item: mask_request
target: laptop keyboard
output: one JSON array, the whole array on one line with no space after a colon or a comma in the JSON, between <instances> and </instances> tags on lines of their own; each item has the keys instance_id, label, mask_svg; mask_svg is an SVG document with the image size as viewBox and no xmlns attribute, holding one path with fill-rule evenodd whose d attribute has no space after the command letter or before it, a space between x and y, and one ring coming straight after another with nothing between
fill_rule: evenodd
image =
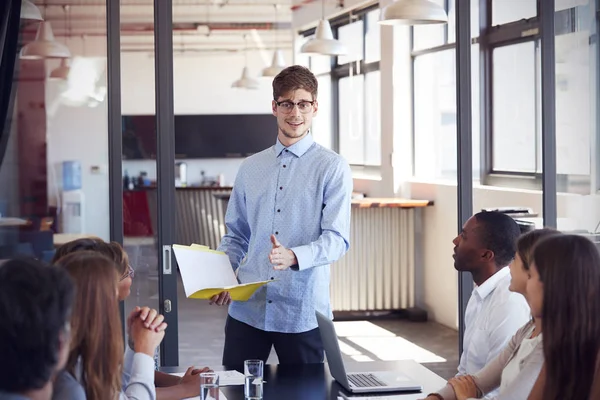
<instances>
[{"instance_id":1,"label":"laptop keyboard","mask_svg":"<svg viewBox=\"0 0 600 400\"><path fill-rule=\"evenodd\" d=\"M379 380L376 376L372 374L355 373L353 374L348 374L347 377L349 381L353 386L358 387L384 387L388 385Z\"/></svg>"}]
</instances>

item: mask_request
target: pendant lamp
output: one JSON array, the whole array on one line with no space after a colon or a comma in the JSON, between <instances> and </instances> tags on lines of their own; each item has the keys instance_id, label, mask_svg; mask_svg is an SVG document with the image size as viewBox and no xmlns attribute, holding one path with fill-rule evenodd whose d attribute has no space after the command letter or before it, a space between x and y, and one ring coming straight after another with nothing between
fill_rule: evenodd
<instances>
[{"instance_id":1,"label":"pendant lamp","mask_svg":"<svg viewBox=\"0 0 600 400\"><path fill-rule=\"evenodd\" d=\"M324 10L324 0L321 0L322 6L322 17L317 26L314 38L305 43L301 48L301 53L315 54L335 56L344 55L348 52L345 45L338 40L334 39L331 27L329 21L325 19Z\"/></svg>"},{"instance_id":2,"label":"pendant lamp","mask_svg":"<svg viewBox=\"0 0 600 400\"><path fill-rule=\"evenodd\" d=\"M242 72L241 78L232 83L232 88L255 89L259 89L259 82L255 79L250 76L247 66L244 66Z\"/></svg>"},{"instance_id":3,"label":"pendant lamp","mask_svg":"<svg viewBox=\"0 0 600 400\"><path fill-rule=\"evenodd\" d=\"M68 48L64 45L56 41L53 34L50 22L42 21L40 24L37 32L35 41L32 42L26 45L21 49L20 56L21 59L32 59L55 58L70 58L71 54Z\"/></svg>"},{"instance_id":4,"label":"pendant lamp","mask_svg":"<svg viewBox=\"0 0 600 400\"><path fill-rule=\"evenodd\" d=\"M272 77L276 76L286 67L284 62L282 53L280 49L276 49L273 55L272 62L270 66L263 69L262 74L263 77Z\"/></svg>"},{"instance_id":5,"label":"pendant lamp","mask_svg":"<svg viewBox=\"0 0 600 400\"><path fill-rule=\"evenodd\" d=\"M273 56L272 61L270 66L263 69L262 74L263 77L273 77L278 75L285 67L285 63L283 59L283 55L278 45L278 34L277 30L274 30L275 38L275 50ZM277 13L278 9L278 4L274 4L275 12L275 23L278 24L278 17Z\"/></svg>"},{"instance_id":6,"label":"pendant lamp","mask_svg":"<svg viewBox=\"0 0 600 400\"><path fill-rule=\"evenodd\" d=\"M38 7L29 0L22 0L21 7L20 18L24 20L43 21L40 10L39 11Z\"/></svg>"},{"instance_id":7,"label":"pendant lamp","mask_svg":"<svg viewBox=\"0 0 600 400\"><path fill-rule=\"evenodd\" d=\"M445 9L441 6L430 0L397 0L382 9L379 23L385 25L414 25L437 24L448 23L448 18Z\"/></svg>"}]
</instances>

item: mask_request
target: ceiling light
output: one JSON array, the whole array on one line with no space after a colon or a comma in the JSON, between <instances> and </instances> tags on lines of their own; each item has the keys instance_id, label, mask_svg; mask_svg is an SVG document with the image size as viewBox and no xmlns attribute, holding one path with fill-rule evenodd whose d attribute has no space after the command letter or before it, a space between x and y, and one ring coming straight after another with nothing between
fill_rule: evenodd
<instances>
[{"instance_id":1,"label":"ceiling light","mask_svg":"<svg viewBox=\"0 0 600 400\"><path fill-rule=\"evenodd\" d=\"M329 21L324 19L320 19L316 31L315 37L304 44L301 48L301 53L317 54L334 56L345 55L347 51L346 47L338 40L334 39Z\"/></svg>"},{"instance_id":2,"label":"ceiling light","mask_svg":"<svg viewBox=\"0 0 600 400\"><path fill-rule=\"evenodd\" d=\"M64 59L61 59L60 66L51 71L49 78L49 79L54 80L67 80L69 75L70 69L66 58L62 58Z\"/></svg>"},{"instance_id":3,"label":"ceiling light","mask_svg":"<svg viewBox=\"0 0 600 400\"><path fill-rule=\"evenodd\" d=\"M40 24L37 32L35 41L32 42L26 45L21 49L20 56L21 59L32 59L55 58L70 58L71 54L68 48L55 40L50 23L42 21Z\"/></svg>"},{"instance_id":4,"label":"ceiling light","mask_svg":"<svg viewBox=\"0 0 600 400\"><path fill-rule=\"evenodd\" d=\"M410 25L437 24L448 23L448 18L445 9L441 6L429 0L397 0L382 9L379 23L385 25Z\"/></svg>"},{"instance_id":5,"label":"ceiling light","mask_svg":"<svg viewBox=\"0 0 600 400\"><path fill-rule=\"evenodd\" d=\"M30 20L43 21L40 11L37 6L32 3L31 1L27 0L22 0L20 18L24 20Z\"/></svg>"},{"instance_id":6,"label":"ceiling light","mask_svg":"<svg viewBox=\"0 0 600 400\"><path fill-rule=\"evenodd\" d=\"M232 88L256 89L258 89L260 84L259 84L258 80L255 79L250 77L248 70L249 69L245 66L244 65L241 78L237 80L232 84Z\"/></svg>"},{"instance_id":7,"label":"ceiling light","mask_svg":"<svg viewBox=\"0 0 600 400\"><path fill-rule=\"evenodd\" d=\"M277 75L286 67L284 62L282 53L280 49L276 49L274 53L271 65L268 67L263 69L262 74L263 77L273 77Z\"/></svg>"}]
</instances>

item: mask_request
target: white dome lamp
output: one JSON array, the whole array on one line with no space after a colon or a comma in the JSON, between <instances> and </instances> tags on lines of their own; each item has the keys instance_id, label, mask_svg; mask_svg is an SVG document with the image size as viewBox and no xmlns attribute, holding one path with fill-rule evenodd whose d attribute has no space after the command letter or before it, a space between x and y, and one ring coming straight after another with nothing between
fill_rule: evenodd
<instances>
[{"instance_id":1,"label":"white dome lamp","mask_svg":"<svg viewBox=\"0 0 600 400\"><path fill-rule=\"evenodd\" d=\"M258 89L260 85L259 81L251 77L247 65L247 50L246 35L244 35L244 41L245 45L244 52L244 65L241 78L233 82L231 88L250 89Z\"/></svg>"},{"instance_id":2,"label":"white dome lamp","mask_svg":"<svg viewBox=\"0 0 600 400\"><path fill-rule=\"evenodd\" d=\"M282 53L280 49L276 49L273 55L273 58L270 66L263 69L262 74L263 77L274 77L278 75L285 67L285 63L284 62Z\"/></svg>"},{"instance_id":3,"label":"white dome lamp","mask_svg":"<svg viewBox=\"0 0 600 400\"><path fill-rule=\"evenodd\" d=\"M32 59L57 58L70 58L71 54L68 48L55 40L50 23L51 22L43 21L40 24L37 32L35 41L29 43L22 48L20 54L20 59Z\"/></svg>"},{"instance_id":4,"label":"white dome lamp","mask_svg":"<svg viewBox=\"0 0 600 400\"><path fill-rule=\"evenodd\" d=\"M249 71L247 66L244 66L242 72L241 78L232 83L232 88L251 89L259 89L259 82L255 79L250 76Z\"/></svg>"},{"instance_id":5,"label":"white dome lamp","mask_svg":"<svg viewBox=\"0 0 600 400\"><path fill-rule=\"evenodd\" d=\"M301 48L301 53L306 53L310 54L335 56L346 55L347 53L347 49L345 45L338 40L334 39L331 27L329 22L324 15L324 0L322 0L322 17L319 21L315 33L315 37L304 44Z\"/></svg>"},{"instance_id":6,"label":"white dome lamp","mask_svg":"<svg viewBox=\"0 0 600 400\"><path fill-rule=\"evenodd\" d=\"M270 66L263 69L262 74L263 77L275 77L285 68L285 64L282 53L278 45L278 33L276 28L273 32L275 36L275 50L273 56L272 61ZM275 10L275 23L278 24L278 18L277 14L278 8L278 4L274 4Z\"/></svg>"},{"instance_id":7,"label":"white dome lamp","mask_svg":"<svg viewBox=\"0 0 600 400\"><path fill-rule=\"evenodd\" d=\"M379 23L383 25L414 25L437 24L448 23L448 18L447 13L443 7L429 0L397 0L382 9Z\"/></svg>"},{"instance_id":8,"label":"white dome lamp","mask_svg":"<svg viewBox=\"0 0 600 400\"><path fill-rule=\"evenodd\" d=\"M24 20L37 21L43 21L39 8L29 0L22 0L21 6L20 19Z\"/></svg>"}]
</instances>

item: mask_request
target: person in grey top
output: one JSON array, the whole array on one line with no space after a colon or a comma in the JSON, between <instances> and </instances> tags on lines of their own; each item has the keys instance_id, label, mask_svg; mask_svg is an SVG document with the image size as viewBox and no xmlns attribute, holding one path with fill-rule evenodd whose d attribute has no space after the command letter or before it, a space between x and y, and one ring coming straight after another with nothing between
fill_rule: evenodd
<instances>
[{"instance_id":1,"label":"person in grey top","mask_svg":"<svg viewBox=\"0 0 600 400\"><path fill-rule=\"evenodd\" d=\"M74 296L74 286L66 271L53 268L31 258L9 260L0 266L0 314L2 318L0 325L0 400L47 400L51 398L55 376L64 366L67 360L70 344L70 321L72 304Z\"/></svg>"}]
</instances>

